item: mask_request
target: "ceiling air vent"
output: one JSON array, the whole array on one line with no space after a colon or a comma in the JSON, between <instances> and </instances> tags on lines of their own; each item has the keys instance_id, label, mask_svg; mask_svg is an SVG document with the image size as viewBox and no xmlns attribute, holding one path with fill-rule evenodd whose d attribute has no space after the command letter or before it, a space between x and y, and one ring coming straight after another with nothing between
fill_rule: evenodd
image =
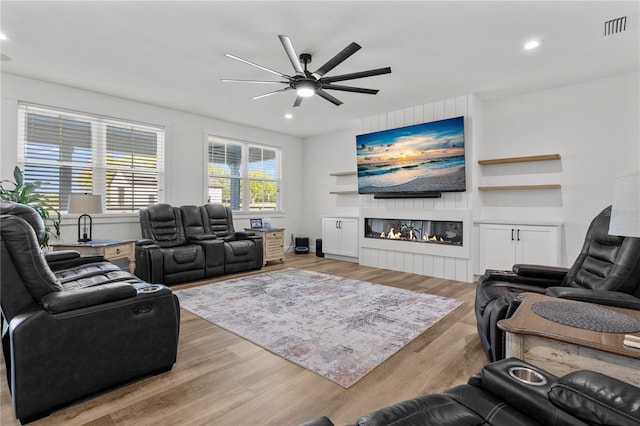
<instances>
[{"instance_id":1,"label":"ceiling air vent","mask_svg":"<svg viewBox=\"0 0 640 426\"><path fill-rule=\"evenodd\" d=\"M607 21L604 24L604 35L607 36L626 31L627 23L627 16Z\"/></svg>"}]
</instances>

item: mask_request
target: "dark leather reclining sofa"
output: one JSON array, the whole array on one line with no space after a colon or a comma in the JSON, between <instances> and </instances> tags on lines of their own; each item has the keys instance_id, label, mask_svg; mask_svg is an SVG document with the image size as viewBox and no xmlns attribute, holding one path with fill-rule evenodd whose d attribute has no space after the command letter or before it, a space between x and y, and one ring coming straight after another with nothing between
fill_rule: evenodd
<instances>
[{"instance_id":1,"label":"dark leather reclining sofa","mask_svg":"<svg viewBox=\"0 0 640 426\"><path fill-rule=\"evenodd\" d=\"M515 358L508 358L484 367L481 373L472 376L466 384L457 386L440 393L427 395L395 404L370 413L357 420L355 426L381 426L385 425L404 426L487 426L636 426L640 425L640 388L594 371L576 371L559 378ZM300 426L333 426L333 421L324 416L305 423ZM536 384L526 383L520 379L528 380Z\"/></svg>"},{"instance_id":2,"label":"dark leather reclining sofa","mask_svg":"<svg viewBox=\"0 0 640 426\"><path fill-rule=\"evenodd\" d=\"M122 384L150 375L170 370L176 361L179 330L179 302L170 289L163 285L151 285L105 260L100 255L82 256L76 251L43 252L40 247L45 233L44 221L34 209L21 203L1 202L0 207L0 310L2 326L2 346L9 388L15 416L23 423L45 416L54 410Z\"/></svg>"},{"instance_id":3,"label":"dark leather reclining sofa","mask_svg":"<svg viewBox=\"0 0 640 426\"><path fill-rule=\"evenodd\" d=\"M202 206L188 206L174 207L168 204L156 204L140 210L140 224L143 238L136 243L136 275L147 282L171 284L197 280L220 275L263 268L263 239L252 232L235 232L231 209L220 204L209 204Z\"/></svg>"}]
</instances>

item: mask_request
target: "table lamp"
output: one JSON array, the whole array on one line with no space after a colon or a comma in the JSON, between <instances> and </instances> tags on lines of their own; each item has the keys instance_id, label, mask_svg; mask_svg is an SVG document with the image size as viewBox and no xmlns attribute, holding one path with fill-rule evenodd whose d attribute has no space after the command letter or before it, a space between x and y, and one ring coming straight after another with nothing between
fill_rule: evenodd
<instances>
[{"instance_id":1,"label":"table lamp","mask_svg":"<svg viewBox=\"0 0 640 426\"><path fill-rule=\"evenodd\" d=\"M87 242L92 240L92 219L89 213L102 213L102 196L85 193L73 193L69 195L68 212L71 213L76 213L80 214L78 221L78 242Z\"/></svg>"},{"instance_id":2,"label":"table lamp","mask_svg":"<svg viewBox=\"0 0 640 426\"><path fill-rule=\"evenodd\" d=\"M632 237L640 237L640 173L636 172L616 177L614 183L614 195L610 221L609 234L614 235Z\"/></svg>"}]
</instances>

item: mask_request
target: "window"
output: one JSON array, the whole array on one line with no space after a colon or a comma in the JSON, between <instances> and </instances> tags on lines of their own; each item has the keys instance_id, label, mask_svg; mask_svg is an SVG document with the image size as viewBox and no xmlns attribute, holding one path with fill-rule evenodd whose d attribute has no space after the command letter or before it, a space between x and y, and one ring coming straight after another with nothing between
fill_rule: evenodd
<instances>
[{"instance_id":1,"label":"window","mask_svg":"<svg viewBox=\"0 0 640 426\"><path fill-rule=\"evenodd\" d=\"M220 203L236 211L280 211L279 193L280 181L280 151L274 148L243 142L234 141L208 136L208 202L215 203Z\"/></svg>"},{"instance_id":2,"label":"window","mask_svg":"<svg viewBox=\"0 0 640 426\"><path fill-rule=\"evenodd\" d=\"M42 181L39 192L46 194L53 208L62 211L67 211L69 194L79 192L85 192L103 195L105 202L104 210L108 213L135 212L141 208L161 201L163 169L164 129L131 123L23 104L19 104L18 165L24 169L26 181Z\"/></svg>"}]
</instances>

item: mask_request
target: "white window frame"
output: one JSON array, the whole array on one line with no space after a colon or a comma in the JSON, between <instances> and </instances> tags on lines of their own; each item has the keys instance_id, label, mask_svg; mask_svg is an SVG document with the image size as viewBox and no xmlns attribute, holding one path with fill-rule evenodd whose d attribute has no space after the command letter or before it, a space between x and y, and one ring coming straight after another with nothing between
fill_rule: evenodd
<instances>
[{"instance_id":1,"label":"white window frame","mask_svg":"<svg viewBox=\"0 0 640 426\"><path fill-rule=\"evenodd\" d=\"M205 132L204 143L204 200L209 203L209 174L208 170L209 162L209 144L214 140L220 142L225 142L240 145L241 151L242 163L240 169L240 178L243 188L249 188L251 179L249 176L249 148L257 148L269 150L275 152L275 172L276 178L273 180L276 185L276 205L274 210L250 209L250 191L246 190L242 192L241 203L241 208L233 211L234 213L243 214L265 214L282 213L283 210L281 192L282 180L282 148L275 146L257 142L241 140L225 136L220 136L210 132ZM227 178L230 176L220 176Z\"/></svg>"},{"instance_id":2,"label":"white window frame","mask_svg":"<svg viewBox=\"0 0 640 426\"><path fill-rule=\"evenodd\" d=\"M129 214L138 212L136 208L113 211L108 210L106 197L107 185L107 126L130 128L139 131L155 133L157 138L156 153L156 165L155 169L150 168L140 169L133 167L110 167L110 169L120 169L129 172L134 172L138 169L142 173L154 176L157 182L157 203L164 202L164 166L165 132L164 127L146 124L124 119L119 119L93 114L78 112L60 108L44 106L18 101L17 165L24 170L26 165L34 165L71 166L75 164L49 159L36 159L27 157L26 146L26 113L32 113L50 116L60 116L66 118L89 122L91 129L91 162L81 166L91 169L92 179L91 194L102 195L104 199L104 214ZM66 200L60 199L61 206L66 206ZM67 210L61 208L62 213ZM58 194L61 187L58 186Z\"/></svg>"}]
</instances>

